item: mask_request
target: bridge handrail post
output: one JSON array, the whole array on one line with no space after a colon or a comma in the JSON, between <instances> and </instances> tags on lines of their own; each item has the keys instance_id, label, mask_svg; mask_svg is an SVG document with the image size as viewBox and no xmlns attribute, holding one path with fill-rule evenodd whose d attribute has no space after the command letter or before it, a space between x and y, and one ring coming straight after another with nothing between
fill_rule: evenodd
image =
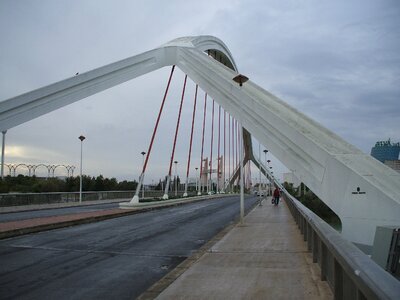
<instances>
[{"instance_id":1,"label":"bridge handrail post","mask_svg":"<svg viewBox=\"0 0 400 300\"><path fill-rule=\"evenodd\" d=\"M314 230L312 230L312 244L311 248L313 260L313 263L318 263L318 259L319 251L318 253L319 245L318 246L319 242L318 236Z\"/></svg>"}]
</instances>

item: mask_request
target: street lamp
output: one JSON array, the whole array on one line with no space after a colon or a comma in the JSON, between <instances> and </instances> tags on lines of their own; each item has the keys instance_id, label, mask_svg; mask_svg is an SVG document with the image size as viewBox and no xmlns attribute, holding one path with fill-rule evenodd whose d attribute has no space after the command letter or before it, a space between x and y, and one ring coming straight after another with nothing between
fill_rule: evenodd
<instances>
[{"instance_id":1,"label":"street lamp","mask_svg":"<svg viewBox=\"0 0 400 300\"><path fill-rule=\"evenodd\" d=\"M262 206L262 202L261 189L261 145L259 142L259 206Z\"/></svg>"},{"instance_id":2,"label":"street lamp","mask_svg":"<svg viewBox=\"0 0 400 300\"><path fill-rule=\"evenodd\" d=\"M197 170L200 168L196 167L195 166L196 174L195 172L196 176L195 174L196 178L196 191L198 194L199 188L198 190L198 185Z\"/></svg>"},{"instance_id":3,"label":"street lamp","mask_svg":"<svg viewBox=\"0 0 400 300\"><path fill-rule=\"evenodd\" d=\"M265 160L263 161L265 161L264 165L266 168L267 164L267 160L266 158L268 151L269 150L265 149L263 151L265 155L263 156L265 156ZM268 178L266 170L265 171L266 180L265 185L266 193L267 195L265 196L269 195L269 190L267 190L267 178Z\"/></svg>"},{"instance_id":4,"label":"street lamp","mask_svg":"<svg viewBox=\"0 0 400 300\"><path fill-rule=\"evenodd\" d=\"M2 131L2 145L1 162L1 179L4 179L4 161L5 145L5 136L7 132L7 130L3 130L5 131Z\"/></svg>"},{"instance_id":5,"label":"street lamp","mask_svg":"<svg viewBox=\"0 0 400 300\"><path fill-rule=\"evenodd\" d=\"M85 140L85 136L82 135L77 138L81 141L81 145L80 160L80 185L79 202L81 205L82 201L82 157L83 141Z\"/></svg>"},{"instance_id":6,"label":"street lamp","mask_svg":"<svg viewBox=\"0 0 400 300\"><path fill-rule=\"evenodd\" d=\"M174 161L175 167L175 196L177 196L177 167L178 161Z\"/></svg>"},{"instance_id":7,"label":"street lamp","mask_svg":"<svg viewBox=\"0 0 400 300\"><path fill-rule=\"evenodd\" d=\"M142 168L144 168L145 156L146 152L142 151L141 153L142 157ZM144 199L144 193L145 187L143 182L142 189L142 199Z\"/></svg>"},{"instance_id":8,"label":"street lamp","mask_svg":"<svg viewBox=\"0 0 400 300\"><path fill-rule=\"evenodd\" d=\"M249 79L249 78L241 74L239 74L233 78L233 81L237 82L240 86L240 88L243 84L244 83L248 81Z\"/></svg>"},{"instance_id":9,"label":"street lamp","mask_svg":"<svg viewBox=\"0 0 400 300\"><path fill-rule=\"evenodd\" d=\"M271 193L272 196L272 177L274 176L271 175L270 181L269 185L269 189ZM272 172L272 168L272 166L269 166L269 163L272 161L268 160L267 160L269 168L270 169L271 169ZM273 173L271 172L271 174Z\"/></svg>"}]
</instances>

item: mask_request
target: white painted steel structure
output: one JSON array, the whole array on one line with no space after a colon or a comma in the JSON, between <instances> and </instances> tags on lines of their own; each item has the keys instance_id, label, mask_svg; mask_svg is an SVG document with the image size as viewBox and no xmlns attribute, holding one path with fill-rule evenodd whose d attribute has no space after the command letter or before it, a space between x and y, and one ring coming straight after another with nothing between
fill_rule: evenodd
<instances>
[{"instance_id":1,"label":"white painted steel structure","mask_svg":"<svg viewBox=\"0 0 400 300\"><path fill-rule=\"evenodd\" d=\"M250 81L240 86L231 79L237 75L237 68L229 51L223 42L213 36L201 36L179 38L155 49L99 68L1 102L0 107L0 132L25 122L126 81L168 65L176 65L244 126L243 138L246 150L244 162L250 159L259 165L252 152L250 133L263 144L303 182L331 208L342 220L342 235L356 243L372 245L376 226L392 225L400 227L400 174L367 155L281 100ZM208 51L212 56L223 62L223 65L203 52Z\"/></svg>"}]
</instances>

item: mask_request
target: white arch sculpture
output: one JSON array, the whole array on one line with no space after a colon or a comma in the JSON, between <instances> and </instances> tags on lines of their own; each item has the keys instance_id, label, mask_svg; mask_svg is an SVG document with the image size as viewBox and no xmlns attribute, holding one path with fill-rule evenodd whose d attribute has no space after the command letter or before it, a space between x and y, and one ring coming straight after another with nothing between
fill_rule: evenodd
<instances>
[{"instance_id":1,"label":"white arch sculpture","mask_svg":"<svg viewBox=\"0 0 400 300\"><path fill-rule=\"evenodd\" d=\"M351 241L361 244L372 245L376 226L392 225L400 227L400 174L367 155L273 95L250 81L240 86L231 79L237 75L237 69L231 54L222 41L210 36L178 38L160 47L70 78L1 102L0 107L0 132L25 122L126 81L168 65L176 65L213 98L228 112L242 124L244 128L261 142L301 180L339 216L342 222L342 235ZM208 50L215 50L215 54L220 56L225 66L203 53ZM251 144L247 143L248 149L247 158L255 160L251 150Z\"/></svg>"}]
</instances>

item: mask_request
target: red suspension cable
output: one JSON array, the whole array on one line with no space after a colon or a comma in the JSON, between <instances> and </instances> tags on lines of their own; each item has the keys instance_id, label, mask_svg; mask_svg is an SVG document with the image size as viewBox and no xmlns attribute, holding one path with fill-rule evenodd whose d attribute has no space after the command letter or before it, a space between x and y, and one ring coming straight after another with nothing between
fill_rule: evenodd
<instances>
[{"instance_id":1,"label":"red suspension cable","mask_svg":"<svg viewBox=\"0 0 400 300\"><path fill-rule=\"evenodd\" d=\"M185 75L184 83L183 87L182 94L179 111L178 115L178 119L177 121L175 134L173 146L170 163L168 175L171 176L172 165L173 163L175 150L178 133L180 121L181 114L183 103L186 85L187 77L187 75Z\"/></svg>"},{"instance_id":2,"label":"red suspension cable","mask_svg":"<svg viewBox=\"0 0 400 300\"><path fill-rule=\"evenodd\" d=\"M204 105L203 123L202 134L201 154L200 169L200 192L202 192L202 187L201 180L203 173L203 157L204 143L205 125L206 118L207 98L207 94L205 94Z\"/></svg>"},{"instance_id":3,"label":"red suspension cable","mask_svg":"<svg viewBox=\"0 0 400 300\"><path fill-rule=\"evenodd\" d=\"M198 89L198 85L196 84L195 94L194 101L193 111L192 120L191 130L190 143L189 149L188 160L186 176L187 177L189 176L190 162L191 158L191 154L193 137L194 125L196 110L197 95Z\"/></svg>"},{"instance_id":4,"label":"red suspension cable","mask_svg":"<svg viewBox=\"0 0 400 300\"><path fill-rule=\"evenodd\" d=\"M154 140L156 134L160 119L163 109L168 92L170 85L173 73L174 73L175 65L174 65L171 70L171 71L168 82L165 92L162 102L159 112L153 132L151 140L147 153L143 167L142 172L143 173L145 172L152 148Z\"/></svg>"}]
</instances>

